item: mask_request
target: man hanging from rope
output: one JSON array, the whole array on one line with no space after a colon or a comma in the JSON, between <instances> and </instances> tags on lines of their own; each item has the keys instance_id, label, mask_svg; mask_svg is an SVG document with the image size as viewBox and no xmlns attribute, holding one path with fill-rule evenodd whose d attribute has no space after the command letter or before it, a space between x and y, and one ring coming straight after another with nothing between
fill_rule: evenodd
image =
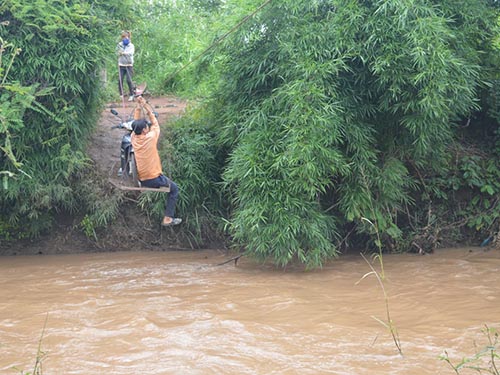
<instances>
[{"instance_id":1,"label":"man hanging from rope","mask_svg":"<svg viewBox=\"0 0 500 375\"><path fill-rule=\"evenodd\" d=\"M157 118L150 107L142 96L138 96L137 101L138 105L135 110L134 115L134 121L132 124L133 133L131 139L134 150L138 175L142 187L157 188L164 186L170 186L170 191L166 203L165 214L161 224L164 226L173 226L181 223L183 219L175 218L174 213L179 191L176 183L164 176L162 172L161 162L157 148L157 145L160 134L160 129ZM145 118L141 118L143 110L145 112L149 121Z\"/></svg>"}]
</instances>

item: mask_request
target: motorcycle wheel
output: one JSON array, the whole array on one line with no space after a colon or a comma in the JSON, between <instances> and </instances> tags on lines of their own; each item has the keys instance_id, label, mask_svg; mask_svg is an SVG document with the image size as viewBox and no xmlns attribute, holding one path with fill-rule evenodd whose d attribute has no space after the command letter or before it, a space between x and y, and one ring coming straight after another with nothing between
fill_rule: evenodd
<instances>
[{"instance_id":1,"label":"motorcycle wheel","mask_svg":"<svg viewBox=\"0 0 500 375\"><path fill-rule=\"evenodd\" d=\"M129 180L131 176L131 172L130 167L131 166L130 159L130 154L129 152L126 156L125 163L124 162L125 167L124 168L122 177L123 179L128 181Z\"/></svg>"}]
</instances>

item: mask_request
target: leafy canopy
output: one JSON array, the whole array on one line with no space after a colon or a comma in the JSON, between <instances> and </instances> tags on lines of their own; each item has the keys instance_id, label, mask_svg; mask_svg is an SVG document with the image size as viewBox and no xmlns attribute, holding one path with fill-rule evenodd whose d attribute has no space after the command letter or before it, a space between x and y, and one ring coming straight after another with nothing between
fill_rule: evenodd
<instances>
[{"instance_id":1,"label":"leafy canopy","mask_svg":"<svg viewBox=\"0 0 500 375\"><path fill-rule=\"evenodd\" d=\"M359 232L373 235L376 230L388 238L399 239L402 233L396 219L411 204L419 180L410 172L416 169L436 170L446 165L448 146L454 142L456 124L480 108L479 96L491 79L491 41L494 35L497 11L495 5L481 0L468 1L390 0L369 1L341 0L285 0L272 3L248 24L241 28L222 51L222 78L210 104L214 110L211 124L216 143L225 151L223 179L232 203L230 229L232 237L252 254L263 259L271 258L277 264L283 266L296 259L309 266L318 266L337 252L335 244L342 227L353 222ZM366 225L366 221L376 223L375 227Z\"/></svg>"},{"instance_id":2,"label":"leafy canopy","mask_svg":"<svg viewBox=\"0 0 500 375\"><path fill-rule=\"evenodd\" d=\"M71 182L78 180L83 169L88 163L84 150L87 138L95 124L100 103L100 86L99 73L108 52L106 47L117 26L112 17L121 18L123 1L110 1L106 2L37 0L32 2L5 0L0 3L0 39L2 43L2 51L10 51L8 47L14 48L15 59L8 63L9 77L16 80L9 86L5 85L5 79L0 88L2 133L8 135L2 140L3 152L0 162L0 169L12 177L4 188L0 201L0 235L32 236L49 227L53 213L60 209L74 210L81 205ZM7 70L0 72L6 78Z\"/></svg>"}]
</instances>

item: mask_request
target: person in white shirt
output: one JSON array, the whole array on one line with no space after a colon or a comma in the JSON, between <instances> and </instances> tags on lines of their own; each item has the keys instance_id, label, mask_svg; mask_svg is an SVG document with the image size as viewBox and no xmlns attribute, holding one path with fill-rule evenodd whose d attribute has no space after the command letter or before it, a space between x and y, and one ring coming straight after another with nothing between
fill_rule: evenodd
<instances>
[{"instance_id":1,"label":"person in white shirt","mask_svg":"<svg viewBox=\"0 0 500 375\"><path fill-rule=\"evenodd\" d=\"M128 31L123 31L121 35L121 40L118 44L116 48L116 52L118 56L119 76L119 90L120 96L124 96L123 89L125 79L129 89L129 96L128 101L134 101L134 88L132 80L133 75L134 55L135 49L133 44L131 41L131 33Z\"/></svg>"}]
</instances>

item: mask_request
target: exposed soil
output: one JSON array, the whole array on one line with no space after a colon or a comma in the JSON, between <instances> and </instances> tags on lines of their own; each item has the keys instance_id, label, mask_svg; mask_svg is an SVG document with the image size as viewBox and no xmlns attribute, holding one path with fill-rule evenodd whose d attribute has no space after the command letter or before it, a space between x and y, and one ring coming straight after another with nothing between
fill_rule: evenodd
<instances>
[{"instance_id":1,"label":"exposed soil","mask_svg":"<svg viewBox=\"0 0 500 375\"><path fill-rule=\"evenodd\" d=\"M91 183L99 184L109 194L120 194L123 200L120 206L120 215L116 222L105 229L96 233L96 238L87 238L80 227L81 218L65 213L60 213L56 220L56 224L52 232L34 240L0 244L0 255L62 254L69 253L117 251L126 250L182 250L190 248L189 243L182 238L174 228L161 228L158 218L152 218L140 210L137 204L138 192L125 192L115 187L113 183L119 185L124 182L117 176L120 163L120 146L124 131L120 129L112 129L112 126L120 124L120 120L109 111L114 108L123 120L127 120L133 113L135 102L109 102L103 111L95 132L87 151L89 157L93 160L95 167L95 175L90 177ZM183 114L188 103L175 97L165 96L163 97L148 97L147 101L158 114L160 126L165 127L170 120Z\"/></svg>"}]
</instances>

